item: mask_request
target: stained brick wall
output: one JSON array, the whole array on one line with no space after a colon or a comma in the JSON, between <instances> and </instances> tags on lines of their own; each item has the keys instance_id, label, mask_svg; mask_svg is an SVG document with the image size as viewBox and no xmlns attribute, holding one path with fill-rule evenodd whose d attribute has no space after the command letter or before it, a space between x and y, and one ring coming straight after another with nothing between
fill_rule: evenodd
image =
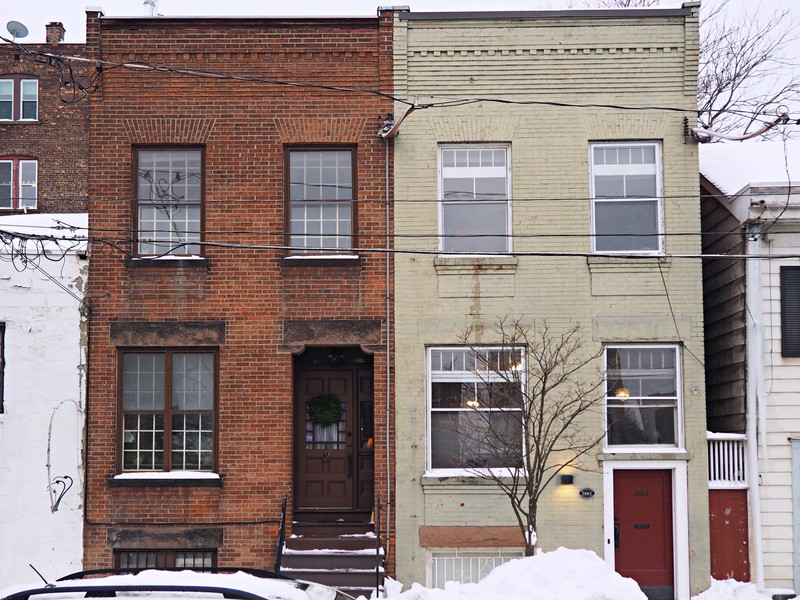
<instances>
[{"instance_id":1,"label":"stained brick wall","mask_svg":"<svg viewBox=\"0 0 800 600\"><path fill-rule=\"evenodd\" d=\"M97 92L92 95L90 214L92 230L105 241L95 244L90 265L90 295L93 300L89 386L89 438L85 549L86 568L112 564L111 526L141 530L147 535L165 527L215 526L224 529L218 563L268 568L273 565L281 498L288 494L292 506L293 468L292 356L283 341L285 320L378 320L382 336L374 355L376 492L385 501L388 487L386 457L387 364L386 273L386 190L393 186L385 177L391 147L376 136L392 103L378 94L274 84L273 80L391 92L391 16L356 19L114 19L88 13L87 43L91 57L113 62L137 62L176 69L167 71L104 67ZM111 333L113 322L224 322L224 342L220 345L218 438L221 487L114 487L109 480L118 473L116 367L118 342ZM305 261L302 266L288 264L284 259L284 149L295 144L343 145L357 149L357 228L360 261L343 265ZM204 261L132 261L133 159L137 145L196 145L205 148L205 238ZM180 73L175 70L207 71L239 77L220 79Z\"/></svg>"},{"instance_id":2,"label":"stained brick wall","mask_svg":"<svg viewBox=\"0 0 800 600\"><path fill-rule=\"evenodd\" d=\"M36 122L0 121L0 157L19 157L38 159L38 197L37 212L85 212L87 208L88 146L88 122L89 106L77 84L86 86L86 63L74 60L65 61L64 65L52 64L38 55L26 52L9 44L0 44L0 77L21 74L39 80L39 118ZM84 56L84 45L53 43L22 46L29 51L41 51L63 56L80 57ZM14 211L1 210L0 214ZM66 65L72 66L71 73Z\"/></svg>"}]
</instances>

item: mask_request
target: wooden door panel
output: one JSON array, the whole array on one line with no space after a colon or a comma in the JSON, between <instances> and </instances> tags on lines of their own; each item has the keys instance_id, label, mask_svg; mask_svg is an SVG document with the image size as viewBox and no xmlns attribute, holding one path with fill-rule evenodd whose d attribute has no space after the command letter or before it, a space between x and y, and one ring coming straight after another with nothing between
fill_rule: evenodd
<instances>
[{"instance_id":1,"label":"wooden door panel","mask_svg":"<svg viewBox=\"0 0 800 600\"><path fill-rule=\"evenodd\" d=\"M746 489L717 489L709 491L711 568L711 574L713 578L721 580L730 578L744 582L750 581L749 547L748 540L748 502Z\"/></svg>"},{"instance_id":2,"label":"wooden door panel","mask_svg":"<svg viewBox=\"0 0 800 600\"><path fill-rule=\"evenodd\" d=\"M616 569L621 575L633 578L651 600L672 599L674 592L672 502L672 479L670 470L615 470L614 476L615 560Z\"/></svg>"}]
</instances>

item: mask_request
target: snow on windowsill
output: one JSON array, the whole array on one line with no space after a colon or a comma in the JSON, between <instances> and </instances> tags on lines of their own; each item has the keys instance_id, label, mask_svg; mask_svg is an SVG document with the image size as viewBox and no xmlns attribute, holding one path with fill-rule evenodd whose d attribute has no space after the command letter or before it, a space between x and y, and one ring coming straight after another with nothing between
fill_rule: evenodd
<instances>
[{"instance_id":1,"label":"snow on windowsill","mask_svg":"<svg viewBox=\"0 0 800 600\"><path fill-rule=\"evenodd\" d=\"M208 472L186 471L161 471L157 472L131 472L119 474L113 477L114 480L162 480L166 479L175 480L195 480L199 479L206 480L216 480L220 479L219 474Z\"/></svg>"}]
</instances>

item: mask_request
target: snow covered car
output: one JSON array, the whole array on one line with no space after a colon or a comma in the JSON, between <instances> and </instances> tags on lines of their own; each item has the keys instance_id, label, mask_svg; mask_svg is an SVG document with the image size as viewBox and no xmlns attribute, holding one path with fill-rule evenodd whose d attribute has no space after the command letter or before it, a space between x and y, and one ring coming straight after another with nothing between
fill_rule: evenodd
<instances>
[{"instance_id":1,"label":"snow covered car","mask_svg":"<svg viewBox=\"0 0 800 600\"><path fill-rule=\"evenodd\" d=\"M153 600L229 599L234 600L354 600L351 596L329 587L314 583L296 580L271 572L254 569L218 568L206 569L149 569L136 571L111 569L104 569L74 573L51 583L32 586L19 585L0 591L0 600L67 600L83 598L131 598Z\"/></svg>"}]
</instances>

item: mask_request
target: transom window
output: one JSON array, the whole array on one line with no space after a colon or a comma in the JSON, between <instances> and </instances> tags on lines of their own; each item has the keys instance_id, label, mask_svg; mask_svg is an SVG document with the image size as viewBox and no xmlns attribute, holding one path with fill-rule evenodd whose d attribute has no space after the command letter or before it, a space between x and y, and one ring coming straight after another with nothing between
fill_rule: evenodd
<instances>
[{"instance_id":1,"label":"transom window","mask_svg":"<svg viewBox=\"0 0 800 600\"><path fill-rule=\"evenodd\" d=\"M38 184L38 162L32 159L12 158L0 158L0 209L33 209L37 208Z\"/></svg>"},{"instance_id":2,"label":"transom window","mask_svg":"<svg viewBox=\"0 0 800 600\"><path fill-rule=\"evenodd\" d=\"M288 151L289 241L292 253L346 252L353 247L354 198L354 151L350 149L293 149Z\"/></svg>"},{"instance_id":3,"label":"transom window","mask_svg":"<svg viewBox=\"0 0 800 600\"><path fill-rule=\"evenodd\" d=\"M520 465L523 443L522 389L524 383L520 374L525 372L523 362L524 356L522 348L482 348L449 347L428 349L430 416L430 468L435 469L463 469L515 467Z\"/></svg>"},{"instance_id":4,"label":"transom window","mask_svg":"<svg viewBox=\"0 0 800 600\"><path fill-rule=\"evenodd\" d=\"M123 351L121 355L122 467L124 471L162 471L179 470L210 471L215 467L214 427L216 404L216 357L213 351L171 351L143 352Z\"/></svg>"},{"instance_id":5,"label":"transom window","mask_svg":"<svg viewBox=\"0 0 800 600\"><path fill-rule=\"evenodd\" d=\"M217 550L114 550L115 568L126 570L131 570L165 568L208 568L217 566Z\"/></svg>"},{"instance_id":6,"label":"transom window","mask_svg":"<svg viewBox=\"0 0 800 600\"><path fill-rule=\"evenodd\" d=\"M38 121L38 80L15 76L6 75L0 78L0 121L18 120L31 121Z\"/></svg>"},{"instance_id":7,"label":"transom window","mask_svg":"<svg viewBox=\"0 0 800 600\"><path fill-rule=\"evenodd\" d=\"M447 253L504 253L510 251L509 162L509 147L469 146L465 147L441 147L440 187L441 195L440 219L441 223L441 251Z\"/></svg>"},{"instance_id":8,"label":"transom window","mask_svg":"<svg viewBox=\"0 0 800 600\"><path fill-rule=\"evenodd\" d=\"M680 383L679 354L677 346L609 346L605 350L607 436L607 446L655 445L675 447L679 445L679 397Z\"/></svg>"},{"instance_id":9,"label":"transom window","mask_svg":"<svg viewBox=\"0 0 800 600\"><path fill-rule=\"evenodd\" d=\"M662 250L661 231L661 159L660 145L656 143L605 143L590 145L593 240L594 251L600 252L657 253Z\"/></svg>"},{"instance_id":10,"label":"transom window","mask_svg":"<svg viewBox=\"0 0 800 600\"><path fill-rule=\"evenodd\" d=\"M203 153L201 149L138 149L137 154L137 171L138 254L146 256L170 255L200 255L202 219L203 183Z\"/></svg>"}]
</instances>

